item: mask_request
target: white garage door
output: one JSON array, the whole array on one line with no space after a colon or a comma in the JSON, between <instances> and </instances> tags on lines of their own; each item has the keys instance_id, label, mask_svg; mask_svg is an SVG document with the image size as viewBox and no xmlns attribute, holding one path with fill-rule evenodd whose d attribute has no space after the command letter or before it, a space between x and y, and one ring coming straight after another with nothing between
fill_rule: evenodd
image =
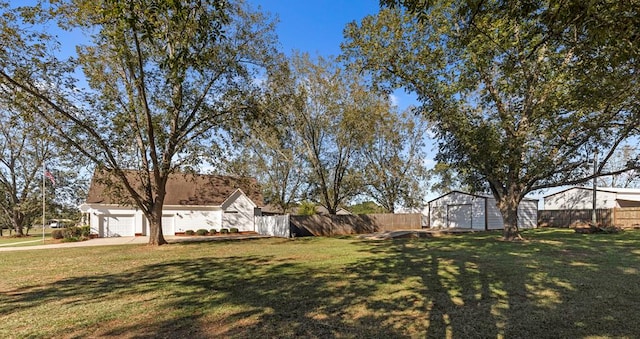
<instances>
[{"instance_id":1,"label":"white garage door","mask_svg":"<svg viewBox=\"0 0 640 339\"><path fill-rule=\"evenodd\" d=\"M448 227L465 228L472 228L472 205L468 204L462 204L460 205L448 205Z\"/></svg>"},{"instance_id":2,"label":"white garage door","mask_svg":"<svg viewBox=\"0 0 640 339\"><path fill-rule=\"evenodd\" d=\"M135 236L134 223L134 217L130 215L124 215L120 216L105 216L103 220L103 236L106 237L131 236Z\"/></svg>"},{"instance_id":3,"label":"white garage door","mask_svg":"<svg viewBox=\"0 0 640 339\"><path fill-rule=\"evenodd\" d=\"M162 218L162 229L163 235L175 235L174 226L174 216L172 215L163 215Z\"/></svg>"}]
</instances>

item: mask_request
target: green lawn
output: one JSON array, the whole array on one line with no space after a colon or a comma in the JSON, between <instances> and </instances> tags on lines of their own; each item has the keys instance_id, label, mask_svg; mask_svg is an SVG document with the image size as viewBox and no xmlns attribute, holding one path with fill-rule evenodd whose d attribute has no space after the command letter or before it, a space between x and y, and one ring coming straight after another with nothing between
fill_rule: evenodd
<instances>
[{"instance_id":1,"label":"green lawn","mask_svg":"<svg viewBox=\"0 0 640 339\"><path fill-rule=\"evenodd\" d=\"M15 237L9 234L9 230L3 230L3 236L0 236L0 247L5 247L12 246L10 247L21 246L27 246L42 245L42 229L40 228L38 229L31 229L29 232L29 236L23 237ZM45 239L46 243L51 243L51 229L45 229Z\"/></svg>"},{"instance_id":2,"label":"green lawn","mask_svg":"<svg viewBox=\"0 0 640 339\"><path fill-rule=\"evenodd\" d=\"M629 231L621 234L581 235L568 230L544 229L524 232L527 242L499 242L500 233L488 233L388 241L367 241L354 238L321 238L277 239L177 244L156 248L145 246L94 247L0 253L0 337L182 337L197 338L220 337L392 337L515 338L638 337L640 332L640 231Z\"/></svg>"}]
</instances>

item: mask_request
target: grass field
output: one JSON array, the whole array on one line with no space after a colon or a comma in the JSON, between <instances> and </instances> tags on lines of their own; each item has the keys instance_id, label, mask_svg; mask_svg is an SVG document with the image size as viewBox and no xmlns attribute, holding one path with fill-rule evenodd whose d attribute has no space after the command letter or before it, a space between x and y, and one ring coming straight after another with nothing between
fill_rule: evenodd
<instances>
[{"instance_id":1,"label":"grass field","mask_svg":"<svg viewBox=\"0 0 640 339\"><path fill-rule=\"evenodd\" d=\"M259 240L176 244L157 248L145 246L97 247L1 253L0 258L0 337L179 337L198 338L221 337L394 337L515 338L638 337L640 332L640 231L606 235L580 235L568 230L543 229L524 232L527 242L500 242L498 233L469 234L445 237L380 241L367 241L349 237L334 238L264 239Z\"/></svg>"},{"instance_id":2,"label":"grass field","mask_svg":"<svg viewBox=\"0 0 640 339\"><path fill-rule=\"evenodd\" d=\"M3 230L3 236L0 236L0 247L13 246L29 246L42 245L42 228L37 229L31 229L29 232L29 236L23 237L15 237L9 234L9 230ZM51 229L47 228L45 230L45 244L52 243L54 242L51 236Z\"/></svg>"}]
</instances>

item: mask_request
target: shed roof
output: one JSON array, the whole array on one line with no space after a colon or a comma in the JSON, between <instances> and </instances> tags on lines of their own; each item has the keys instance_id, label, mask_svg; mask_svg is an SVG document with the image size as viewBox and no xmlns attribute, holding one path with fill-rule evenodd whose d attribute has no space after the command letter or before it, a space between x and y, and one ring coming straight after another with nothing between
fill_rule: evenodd
<instances>
[{"instance_id":1,"label":"shed roof","mask_svg":"<svg viewBox=\"0 0 640 339\"><path fill-rule=\"evenodd\" d=\"M173 173L168 176L164 205L219 206L237 190L239 189L258 206L263 206L263 199L260 188L255 179L246 177L240 177L185 173ZM92 179L86 202L90 204L132 204L131 198L113 172L101 171L96 171ZM133 184L136 190L143 191L143 187L140 172L133 170L126 170L125 174L129 182Z\"/></svg>"},{"instance_id":2,"label":"shed roof","mask_svg":"<svg viewBox=\"0 0 640 339\"><path fill-rule=\"evenodd\" d=\"M478 198L491 199L495 199L492 194L488 194L484 193L477 194L459 191L457 190L453 190L433 199L427 202L428 205L432 202L454 193L472 196ZM538 201L538 199L531 198L527 197L523 197L522 201Z\"/></svg>"},{"instance_id":3,"label":"shed roof","mask_svg":"<svg viewBox=\"0 0 640 339\"><path fill-rule=\"evenodd\" d=\"M632 194L640 194L640 188L629 188L607 187L597 187L595 192L607 192L611 193ZM572 190L584 190L593 191L593 187L573 186L557 192L549 194L543 197L545 198Z\"/></svg>"}]
</instances>

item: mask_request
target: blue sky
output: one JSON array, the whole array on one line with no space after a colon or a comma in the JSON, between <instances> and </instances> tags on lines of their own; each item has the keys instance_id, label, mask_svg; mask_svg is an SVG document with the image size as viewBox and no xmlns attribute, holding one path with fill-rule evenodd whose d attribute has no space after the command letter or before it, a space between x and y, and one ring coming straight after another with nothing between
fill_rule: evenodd
<instances>
[{"instance_id":1,"label":"blue sky","mask_svg":"<svg viewBox=\"0 0 640 339\"><path fill-rule=\"evenodd\" d=\"M252 6L259 7L263 11L277 16L279 20L277 31L283 52L289 53L293 50L298 50L302 52L307 52L312 55L334 56L340 54L340 44L343 39L343 29L349 22L359 21L367 15L377 13L379 9L379 0L247 0Z\"/></svg>"},{"instance_id":2,"label":"blue sky","mask_svg":"<svg viewBox=\"0 0 640 339\"><path fill-rule=\"evenodd\" d=\"M278 19L276 30L279 40L281 50L289 55L294 50L302 52L307 52L312 56L320 55L325 56L336 56L341 53L340 46L344 38L343 33L345 26L349 23L354 21L358 22L366 16L378 13L380 8L378 0L247 0L249 4L256 9L270 14ZM410 105L416 105L415 96L406 93L402 90L396 90L393 97L401 110Z\"/></svg>"}]
</instances>

